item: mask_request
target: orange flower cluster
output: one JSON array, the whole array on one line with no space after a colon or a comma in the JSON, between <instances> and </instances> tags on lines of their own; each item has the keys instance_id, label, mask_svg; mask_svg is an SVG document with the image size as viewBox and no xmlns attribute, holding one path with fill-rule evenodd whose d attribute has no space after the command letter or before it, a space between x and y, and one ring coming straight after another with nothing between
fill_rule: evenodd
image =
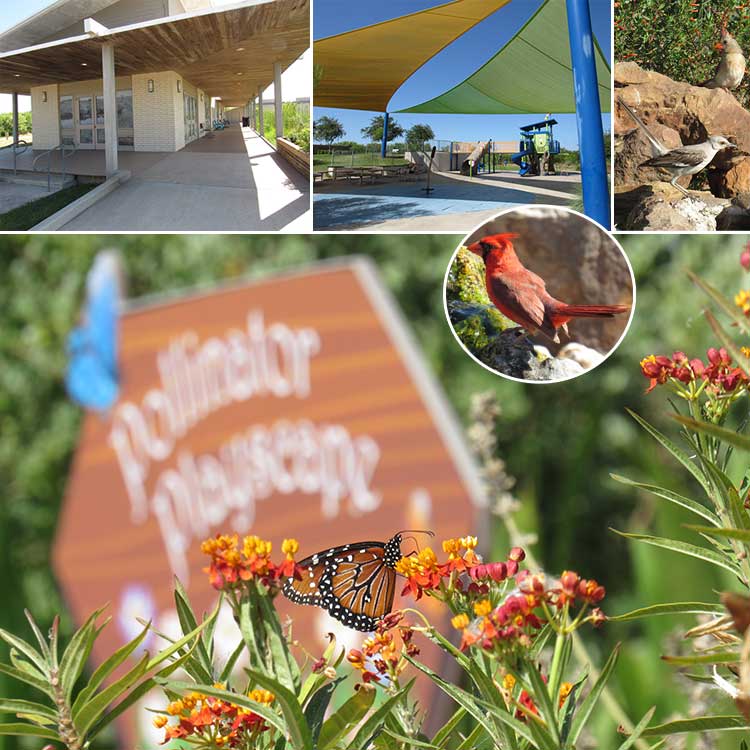
<instances>
[{"instance_id":1,"label":"orange flower cluster","mask_svg":"<svg viewBox=\"0 0 750 750\"><path fill-rule=\"evenodd\" d=\"M543 574L533 574L523 571L517 578L518 588L497 607L493 607L488 599L477 602L473 606L475 617L472 621L467 614L460 614L453 618L452 623L455 628L463 631L460 649L464 650L476 644L488 651L505 653L519 647L528 648L532 643L535 635L553 615L551 611L578 604L584 609L599 603L605 596L605 589L594 580L581 579L578 574L570 571L564 572L559 580L548 581ZM595 625L605 622L606 616L597 607L586 619Z\"/></svg>"},{"instance_id":2,"label":"orange flower cluster","mask_svg":"<svg viewBox=\"0 0 750 750\"><path fill-rule=\"evenodd\" d=\"M407 579L401 595L409 593L418 601L425 592L440 590L445 579L452 579L459 590L463 588L460 576L466 573L474 584L493 581L502 582L518 573L519 563L526 557L522 548L515 548L510 552L508 561L495 563L483 563L474 551L477 545L477 538L472 536L445 540L442 544L443 551L449 555L447 561L441 563L432 549L428 547L422 550L418 554L404 557L396 564L395 570Z\"/></svg>"},{"instance_id":3,"label":"orange flower cluster","mask_svg":"<svg viewBox=\"0 0 750 750\"><path fill-rule=\"evenodd\" d=\"M164 744L176 738L204 747L230 748L243 747L252 747L258 736L269 729L263 718L251 710L220 699L206 696L199 693L192 693L179 700L174 701L167 706L165 714L158 715L154 720L154 726L165 731ZM248 697L259 704L269 706L276 699L273 694L265 690L255 689L250 692ZM169 723L172 718L178 719L176 724ZM215 687L224 688L220 684Z\"/></svg>"},{"instance_id":4,"label":"orange flower cluster","mask_svg":"<svg viewBox=\"0 0 750 750\"><path fill-rule=\"evenodd\" d=\"M391 681L395 680L406 665L403 655L415 656L419 654L419 648L412 642L413 630L409 624L400 624L404 613L394 612L385 616L379 623L375 634L364 641L361 649L351 649L347 656L348 661L362 673L363 682L380 682L383 677L388 677Z\"/></svg>"},{"instance_id":5,"label":"orange flower cluster","mask_svg":"<svg viewBox=\"0 0 750 750\"><path fill-rule=\"evenodd\" d=\"M236 587L249 580L258 580L268 587L274 586L280 579L300 576L298 568L294 560L294 554L299 550L299 543L294 539L285 539L281 546L286 558L278 565L271 561L272 543L255 536L245 536L240 547L238 535L221 535L205 540L201 546L201 551L212 559L205 571L208 575L211 585L218 590Z\"/></svg>"},{"instance_id":6,"label":"orange flower cluster","mask_svg":"<svg viewBox=\"0 0 750 750\"><path fill-rule=\"evenodd\" d=\"M515 713L515 717L520 720L525 722L530 714L539 715L539 711L530 694L524 688L521 692L517 700L519 707ZM516 679L511 673L507 673L503 679L502 687L506 702L509 704L512 700L512 693L516 683ZM572 683L564 682L560 687L558 700L560 708L564 704L571 692L573 687ZM546 676L541 674L542 681L546 684L548 680Z\"/></svg>"}]
</instances>

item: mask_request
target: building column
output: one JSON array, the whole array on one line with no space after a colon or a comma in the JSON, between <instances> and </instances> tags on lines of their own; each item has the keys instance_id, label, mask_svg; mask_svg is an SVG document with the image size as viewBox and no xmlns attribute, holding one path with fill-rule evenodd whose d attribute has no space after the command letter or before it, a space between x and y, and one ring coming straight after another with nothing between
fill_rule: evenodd
<instances>
[{"instance_id":1,"label":"building column","mask_svg":"<svg viewBox=\"0 0 750 750\"><path fill-rule=\"evenodd\" d=\"M14 175L16 171L17 157L17 147L19 135L19 124L18 119L19 115L18 108L18 92L12 92L12 126Z\"/></svg>"},{"instance_id":2,"label":"building column","mask_svg":"<svg viewBox=\"0 0 750 750\"><path fill-rule=\"evenodd\" d=\"M275 129L277 138L284 136L283 117L281 78L282 68L280 62L274 62L274 95L275 117Z\"/></svg>"},{"instance_id":3,"label":"building column","mask_svg":"<svg viewBox=\"0 0 750 750\"><path fill-rule=\"evenodd\" d=\"M112 43L107 43L102 46L102 61L105 137L105 151L106 175L110 177L118 171L117 113L116 108L116 87L114 53L114 47Z\"/></svg>"},{"instance_id":4,"label":"building column","mask_svg":"<svg viewBox=\"0 0 750 750\"><path fill-rule=\"evenodd\" d=\"M251 120L252 128L255 132L257 126L256 123L256 116L255 97L253 97L251 101L251 116L250 114Z\"/></svg>"},{"instance_id":5,"label":"building column","mask_svg":"<svg viewBox=\"0 0 750 750\"><path fill-rule=\"evenodd\" d=\"M385 112L383 116L383 132L381 144L381 157L385 158L387 154L387 148L388 138L387 138L389 123L389 113Z\"/></svg>"},{"instance_id":6,"label":"building column","mask_svg":"<svg viewBox=\"0 0 750 750\"><path fill-rule=\"evenodd\" d=\"M261 87L259 91L259 132L261 136L264 136L264 123L263 100L263 88Z\"/></svg>"}]
</instances>

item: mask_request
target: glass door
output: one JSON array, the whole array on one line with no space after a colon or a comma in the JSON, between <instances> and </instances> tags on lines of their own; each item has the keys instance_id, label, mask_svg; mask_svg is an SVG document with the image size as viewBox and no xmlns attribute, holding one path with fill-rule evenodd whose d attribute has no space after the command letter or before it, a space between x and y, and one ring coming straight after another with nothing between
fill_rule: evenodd
<instances>
[{"instance_id":1,"label":"glass door","mask_svg":"<svg viewBox=\"0 0 750 750\"><path fill-rule=\"evenodd\" d=\"M198 135L197 112L197 102L196 98L184 93L184 111L185 139L186 143L190 142L196 139Z\"/></svg>"},{"instance_id":2,"label":"glass door","mask_svg":"<svg viewBox=\"0 0 750 750\"><path fill-rule=\"evenodd\" d=\"M95 149L94 123L93 96L79 96L77 99L77 111L78 121L77 125L78 137L78 145L80 149Z\"/></svg>"}]
</instances>

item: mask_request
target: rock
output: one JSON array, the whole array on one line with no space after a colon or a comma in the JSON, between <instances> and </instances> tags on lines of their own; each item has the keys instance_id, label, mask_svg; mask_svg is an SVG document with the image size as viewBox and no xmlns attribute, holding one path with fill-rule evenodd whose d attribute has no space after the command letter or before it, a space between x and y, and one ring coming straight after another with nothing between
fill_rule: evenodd
<instances>
[{"instance_id":1,"label":"rock","mask_svg":"<svg viewBox=\"0 0 750 750\"><path fill-rule=\"evenodd\" d=\"M732 199L731 205L728 206L717 216L716 221L717 230L724 231L746 231L750 230L750 193L742 193Z\"/></svg>"},{"instance_id":2,"label":"rock","mask_svg":"<svg viewBox=\"0 0 750 750\"><path fill-rule=\"evenodd\" d=\"M499 373L523 380L548 381L567 379L584 373L585 369L578 363L570 359L561 359L553 357L546 357L536 350L533 341L515 329L503 331L497 336L479 353L474 353L480 360Z\"/></svg>"},{"instance_id":3,"label":"rock","mask_svg":"<svg viewBox=\"0 0 750 750\"><path fill-rule=\"evenodd\" d=\"M605 232L594 224L559 208L543 206L528 206L521 210L509 212L489 222L467 239L469 244L488 234L503 232L516 232L520 235L514 242L515 249L523 264L546 281L548 291L555 297L569 303L588 304L632 304L632 293L630 273L621 251ZM579 318L568 323L571 339L601 352L609 352L620 338L627 316L620 315L614 318L596 319ZM546 346L555 357L566 341L561 333L562 343L555 344L541 335L533 336L534 343ZM479 268L483 269L482 262L473 255Z\"/></svg>"},{"instance_id":4,"label":"rock","mask_svg":"<svg viewBox=\"0 0 750 750\"><path fill-rule=\"evenodd\" d=\"M569 359L578 363L585 370L591 369L599 364L603 361L604 357L600 352L576 342L571 342L562 347L557 358L564 359Z\"/></svg>"},{"instance_id":5,"label":"rock","mask_svg":"<svg viewBox=\"0 0 750 750\"><path fill-rule=\"evenodd\" d=\"M658 183L626 192L628 203L632 206L625 219L617 221L618 229L627 231L717 231L717 217L729 204L729 200L716 198L706 191L692 191L689 199L666 183ZM619 193L616 192L615 204L619 202Z\"/></svg>"},{"instance_id":6,"label":"rock","mask_svg":"<svg viewBox=\"0 0 750 750\"><path fill-rule=\"evenodd\" d=\"M750 189L750 115L730 92L720 89L709 89L673 80L661 74L643 69L634 62L615 64L614 75L616 89L614 130L616 138L615 149L615 185L621 187L663 180L654 169L639 169L637 165L652 156L650 145L630 116L616 101L619 97L635 110L648 127L671 148L679 144L674 139L675 133L684 145L705 141L709 135L722 135L738 145L739 151L718 153L709 169L709 182L712 193L719 197L730 197ZM690 178L684 177L679 182L686 188Z\"/></svg>"}]
</instances>

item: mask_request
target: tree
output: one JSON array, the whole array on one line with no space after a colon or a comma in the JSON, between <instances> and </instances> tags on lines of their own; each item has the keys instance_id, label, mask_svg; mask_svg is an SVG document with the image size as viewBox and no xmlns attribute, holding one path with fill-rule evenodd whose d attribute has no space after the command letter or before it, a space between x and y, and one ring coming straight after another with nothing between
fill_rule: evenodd
<instances>
[{"instance_id":1,"label":"tree","mask_svg":"<svg viewBox=\"0 0 750 750\"><path fill-rule=\"evenodd\" d=\"M324 116L314 121L313 132L315 140L324 142L330 145L335 141L341 138L345 133L343 126L340 121L335 118L327 116Z\"/></svg>"},{"instance_id":2,"label":"tree","mask_svg":"<svg viewBox=\"0 0 750 750\"><path fill-rule=\"evenodd\" d=\"M381 142L383 135L383 120L382 116L375 115L371 120L368 126L361 129L362 135L368 138L373 143ZM388 126L387 141L389 142L403 135L405 131L394 119L390 119Z\"/></svg>"},{"instance_id":3,"label":"tree","mask_svg":"<svg viewBox=\"0 0 750 750\"><path fill-rule=\"evenodd\" d=\"M427 141L432 140L436 137L430 125L424 124L414 124L406 133L406 140L408 144L422 146Z\"/></svg>"}]
</instances>

